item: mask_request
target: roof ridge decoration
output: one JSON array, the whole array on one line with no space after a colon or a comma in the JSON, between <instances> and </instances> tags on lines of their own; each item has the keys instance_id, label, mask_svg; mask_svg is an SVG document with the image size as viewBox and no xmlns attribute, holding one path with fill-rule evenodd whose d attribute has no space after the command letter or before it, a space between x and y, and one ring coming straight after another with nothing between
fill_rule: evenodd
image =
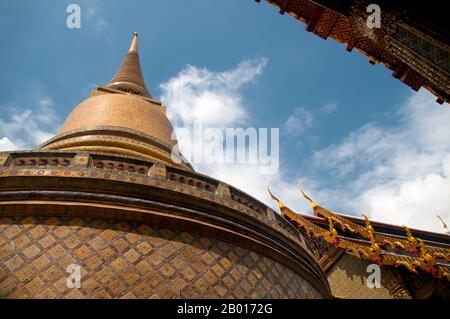
<instances>
[{"instance_id":1,"label":"roof ridge decoration","mask_svg":"<svg viewBox=\"0 0 450 319\"><path fill-rule=\"evenodd\" d=\"M308 196L301 190L305 197L311 204L316 212L318 210L325 213L319 215L328 221L328 230L316 225L305 218L288 207L270 191L269 187L266 187L272 199L276 201L280 209L282 216L292 223L298 228L304 230L309 237L322 238L331 245L345 250L346 253L359 258L371 260L375 262L379 265L384 265L398 267L402 266L412 272L417 273L418 268L428 273L437 278L445 278L450 281L449 265L444 262L449 261L450 251L446 251L435 247L427 247L423 240L413 237L408 227L407 235L408 239L401 242L415 244L417 248L415 256L409 256L395 250L399 248L403 248L397 245L393 245L392 241L385 241L388 236L381 236L375 233L371 224L367 216L365 216L365 227L355 224L359 227L358 230L364 229L364 238L369 240L365 242L357 239L347 238L339 235L334 227L334 222L341 228L350 229L354 223L348 220L319 206ZM382 250L387 245L395 251ZM439 262L436 258L444 260ZM341 217L342 219L335 218L337 216ZM345 221L350 223L346 225ZM381 238L383 242L378 241Z\"/></svg>"},{"instance_id":2,"label":"roof ridge decoration","mask_svg":"<svg viewBox=\"0 0 450 319\"><path fill-rule=\"evenodd\" d=\"M295 223L297 227L305 230L307 235L311 237L322 238L330 244L336 247L344 249L346 252L359 258L372 259L376 261L380 259L378 250L374 247L370 247L367 245L357 244L338 235L337 231L334 227L334 224L331 218L327 218L329 227L328 230L322 228L309 221L305 218L284 205L268 188L269 195L279 204L281 215L290 221Z\"/></svg>"},{"instance_id":3,"label":"roof ridge decoration","mask_svg":"<svg viewBox=\"0 0 450 319\"><path fill-rule=\"evenodd\" d=\"M443 226L446 231L446 233L450 235L450 232L449 232L447 224L445 222L441 216L437 215L436 215L438 219L439 219Z\"/></svg>"},{"instance_id":4,"label":"roof ridge decoration","mask_svg":"<svg viewBox=\"0 0 450 319\"><path fill-rule=\"evenodd\" d=\"M338 227L344 231L349 231L352 233L360 236L371 241L373 236L375 241L385 247L389 247L395 251L399 248L418 256L420 248L418 239L413 236L410 229L403 225L406 235L406 239L397 238L394 240L389 236L377 233L373 229L367 216L363 215L365 222L365 227L361 226L342 216L318 205L301 189L302 195L311 203L315 216L326 218L326 219L330 218ZM443 249L436 247L430 247L433 257L443 259L450 262L450 250Z\"/></svg>"},{"instance_id":5,"label":"roof ridge decoration","mask_svg":"<svg viewBox=\"0 0 450 319\"><path fill-rule=\"evenodd\" d=\"M106 87L119 90L125 92L142 96L149 98L153 98L152 97L146 85L144 79L141 69L139 56L138 49L138 33L134 32L131 44L127 54L124 59L118 70Z\"/></svg>"}]
</instances>

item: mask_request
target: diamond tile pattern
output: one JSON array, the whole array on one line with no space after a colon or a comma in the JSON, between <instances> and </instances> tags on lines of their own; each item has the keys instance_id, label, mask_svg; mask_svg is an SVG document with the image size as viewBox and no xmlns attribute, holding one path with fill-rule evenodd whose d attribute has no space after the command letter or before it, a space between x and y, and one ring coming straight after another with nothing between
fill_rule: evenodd
<instances>
[{"instance_id":1,"label":"diamond tile pattern","mask_svg":"<svg viewBox=\"0 0 450 319\"><path fill-rule=\"evenodd\" d=\"M186 232L163 228L154 228L148 225L107 220L75 218L3 217L0 221L0 297L5 298L321 298L320 294L306 281L289 269L270 259L249 250L221 241ZM66 282L69 273L65 270L69 264L78 264L82 270L81 288L68 288Z\"/></svg>"}]
</instances>

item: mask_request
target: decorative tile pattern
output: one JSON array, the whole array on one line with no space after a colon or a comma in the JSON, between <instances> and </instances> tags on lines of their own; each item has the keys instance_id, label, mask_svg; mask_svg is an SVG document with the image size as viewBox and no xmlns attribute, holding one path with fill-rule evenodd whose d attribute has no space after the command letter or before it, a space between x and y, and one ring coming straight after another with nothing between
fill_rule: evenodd
<instances>
[{"instance_id":1,"label":"decorative tile pattern","mask_svg":"<svg viewBox=\"0 0 450 319\"><path fill-rule=\"evenodd\" d=\"M300 243L299 235L290 228L288 222L281 218L277 218L277 222L270 221L267 214L267 206L255 211L255 207L260 205L255 203L252 208L244 204L230 198L219 196L209 191L203 190L184 184L170 180L165 180L152 175L148 176L126 172L115 171L107 172L99 169L83 168L71 166L64 168L57 167L51 168L47 167L37 168L36 167L30 168L19 167L9 168L0 168L0 178L5 178L15 176L48 176L64 178L74 178L72 177L100 180L112 180L134 184L146 185L189 195L203 200L207 200L216 204L236 210L243 214L257 219L261 222L271 226L295 242ZM251 200L249 195L244 195L251 203ZM240 196L244 196L242 192Z\"/></svg>"},{"instance_id":2,"label":"decorative tile pattern","mask_svg":"<svg viewBox=\"0 0 450 319\"><path fill-rule=\"evenodd\" d=\"M0 297L7 298L320 298L320 294L306 281L289 269L274 261L249 250L221 241L167 228L156 229L147 225L96 219L68 218L43 218L35 217L18 218L0 217ZM66 267L71 264L78 264L82 269L81 289L68 289L66 282L67 276Z\"/></svg>"},{"instance_id":3,"label":"decorative tile pattern","mask_svg":"<svg viewBox=\"0 0 450 319\"><path fill-rule=\"evenodd\" d=\"M381 268L381 287L376 289L370 289L366 283L369 274L367 271L367 266L372 262L346 254L344 254L333 267L332 267L327 275L333 295L339 298L372 299L390 299L394 297L390 287L398 283L398 279L394 279L392 275L392 270L388 267ZM410 296L405 297L410 299Z\"/></svg>"}]
</instances>

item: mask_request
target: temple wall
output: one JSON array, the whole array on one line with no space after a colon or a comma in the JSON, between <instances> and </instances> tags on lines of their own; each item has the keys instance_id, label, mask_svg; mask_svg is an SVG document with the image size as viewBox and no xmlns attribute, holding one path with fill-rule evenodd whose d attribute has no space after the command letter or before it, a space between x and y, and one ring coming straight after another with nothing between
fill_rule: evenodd
<instances>
[{"instance_id":1,"label":"temple wall","mask_svg":"<svg viewBox=\"0 0 450 319\"><path fill-rule=\"evenodd\" d=\"M346 254L344 254L329 271L327 275L333 297L342 298L369 299L384 298L382 299L400 298L410 298L409 293L403 288L402 283L390 267L381 267L381 288L369 288L367 284L367 278L372 272L367 272L367 266L374 262L362 259Z\"/></svg>"},{"instance_id":2,"label":"temple wall","mask_svg":"<svg viewBox=\"0 0 450 319\"><path fill-rule=\"evenodd\" d=\"M0 221L0 298L188 298L321 298L321 296L308 282L288 268L270 259L251 251L226 242L182 231L165 228L157 228L142 224L100 219L45 217L2 217ZM71 263L81 266L81 288L68 288L66 282L69 274L66 270ZM342 270L336 270L336 276L342 276Z\"/></svg>"}]
</instances>

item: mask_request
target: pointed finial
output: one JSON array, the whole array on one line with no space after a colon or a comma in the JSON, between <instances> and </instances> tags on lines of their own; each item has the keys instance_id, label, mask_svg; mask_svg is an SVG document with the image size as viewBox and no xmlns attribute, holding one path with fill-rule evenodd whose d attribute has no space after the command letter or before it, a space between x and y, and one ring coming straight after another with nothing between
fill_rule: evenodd
<instances>
[{"instance_id":1,"label":"pointed finial","mask_svg":"<svg viewBox=\"0 0 450 319\"><path fill-rule=\"evenodd\" d=\"M141 69L139 56L138 51L138 33L134 32L132 41L128 52L119 69L113 77L107 86L107 87L123 91L132 94L140 95L145 97L152 98L146 86L142 73Z\"/></svg>"},{"instance_id":2,"label":"pointed finial","mask_svg":"<svg viewBox=\"0 0 450 319\"><path fill-rule=\"evenodd\" d=\"M446 233L450 235L450 230L449 232L448 227L447 225L443 219L443 218L438 215L437 216L438 218L441 222L443 226L446 231Z\"/></svg>"},{"instance_id":3,"label":"pointed finial","mask_svg":"<svg viewBox=\"0 0 450 319\"><path fill-rule=\"evenodd\" d=\"M438 215L437 216L438 218L441 222L444 228L446 229L449 227L447 225L442 218Z\"/></svg>"},{"instance_id":4,"label":"pointed finial","mask_svg":"<svg viewBox=\"0 0 450 319\"><path fill-rule=\"evenodd\" d=\"M128 52L134 52L138 53L138 33L136 32L134 32L132 42L131 44Z\"/></svg>"},{"instance_id":5,"label":"pointed finial","mask_svg":"<svg viewBox=\"0 0 450 319\"><path fill-rule=\"evenodd\" d=\"M366 226L372 225L371 224L371 223L367 215L365 214L361 215L363 216Z\"/></svg>"},{"instance_id":6,"label":"pointed finial","mask_svg":"<svg viewBox=\"0 0 450 319\"><path fill-rule=\"evenodd\" d=\"M362 216L364 217L365 223L365 229L369 232L369 236L371 237L371 240L373 235L374 230L367 215L363 214Z\"/></svg>"},{"instance_id":7,"label":"pointed finial","mask_svg":"<svg viewBox=\"0 0 450 319\"><path fill-rule=\"evenodd\" d=\"M313 209L318 206L316 202L312 200L309 196L306 195L304 191L302 186L301 185L300 190L304 198L308 200L312 206Z\"/></svg>"},{"instance_id":8,"label":"pointed finial","mask_svg":"<svg viewBox=\"0 0 450 319\"><path fill-rule=\"evenodd\" d=\"M276 201L279 206L280 209L284 209L285 207L285 205L271 192L269 186L267 186L267 190L272 199Z\"/></svg>"}]
</instances>

